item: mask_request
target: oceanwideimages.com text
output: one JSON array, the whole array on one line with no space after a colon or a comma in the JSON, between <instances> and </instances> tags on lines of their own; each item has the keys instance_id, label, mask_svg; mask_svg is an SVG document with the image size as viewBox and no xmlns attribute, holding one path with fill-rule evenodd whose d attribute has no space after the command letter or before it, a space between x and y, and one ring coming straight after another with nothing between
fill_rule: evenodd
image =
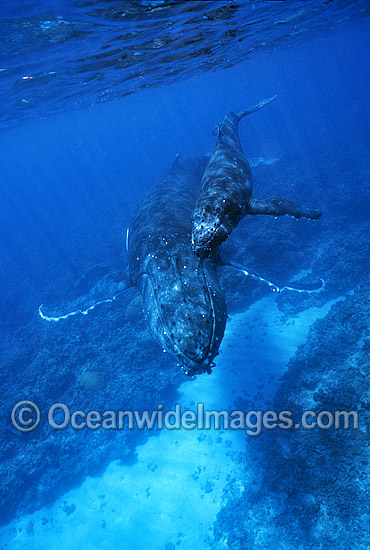
<instances>
[{"instance_id":1,"label":"oceanwideimages.com text","mask_svg":"<svg viewBox=\"0 0 370 550\"><path fill-rule=\"evenodd\" d=\"M176 404L172 409L165 411L163 404L159 404L155 410L107 410L103 412L95 410L88 411L78 410L71 410L65 403L55 403L51 405L43 420L39 406L31 401L25 400L15 404L11 412L11 422L18 431L29 432L35 430L44 420L52 429L61 430L69 428L76 430L164 430L244 430L248 436L259 436L263 430L296 430L300 429L309 430L320 429L324 430L333 429L359 429L359 419L357 411L316 411L308 410L303 412L299 419L295 419L292 411L256 410L245 411L239 410L230 411L222 410L207 410L203 403L198 403L195 410L183 410L181 404Z\"/></svg>"}]
</instances>

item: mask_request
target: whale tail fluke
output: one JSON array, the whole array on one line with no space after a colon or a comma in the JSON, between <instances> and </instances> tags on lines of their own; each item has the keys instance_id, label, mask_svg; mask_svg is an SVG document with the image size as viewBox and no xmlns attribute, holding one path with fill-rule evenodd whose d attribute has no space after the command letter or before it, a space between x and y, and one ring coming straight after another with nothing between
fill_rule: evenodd
<instances>
[{"instance_id":1,"label":"whale tail fluke","mask_svg":"<svg viewBox=\"0 0 370 550\"><path fill-rule=\"evenodd\" d=\"M264 100L258 103L258 104L251 108L246 110L239 113L235 113L235 114L237 118L238 122L244 117L257 111L270 103L274 100L276 99L277 95L275 95L270 98Z\"/></svg>"},{"instance_id":2,"label":"whale tail fluke","mask_svg":"<svg viewBox=\"0 0 370 550\"><path fill-rule=\"evenodd\" d=\"M276 99L277 95L275 95L270 98L263 100L253 107L241 112L237 113L234 111L230 111L223 121L215 127L212 133L215 137L221 135L225 127L230 129L232 133L236 131L240 120L244 117L257 111L270 103Z\"/></svg>"}]
</instances>

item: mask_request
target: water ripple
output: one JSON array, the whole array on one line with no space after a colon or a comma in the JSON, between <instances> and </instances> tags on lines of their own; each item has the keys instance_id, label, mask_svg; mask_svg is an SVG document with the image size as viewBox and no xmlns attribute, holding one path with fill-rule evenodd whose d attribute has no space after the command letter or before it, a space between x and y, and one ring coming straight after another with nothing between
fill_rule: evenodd
<instances>
[{"instance_id":1,"label":"water ripple","mask_svg":"<svg viewBox=\"0 0 370 550\"><path fill-rule=\"evenodd\" d=\"M333 2L312 0L284 2L276 2L237 0L212 1L184 0L40 0L36 3L32 0L4 0L0 8L0 77L2 81L0 91L0 128L5 128L25 119L36 118L60 111L86 107L132 93L144 88L170 83L193 74L232 66L263 48L274 48L289 41L297 42L330 31L369 15L370 9L367 0Z\"/></svg>"}]
</instances>

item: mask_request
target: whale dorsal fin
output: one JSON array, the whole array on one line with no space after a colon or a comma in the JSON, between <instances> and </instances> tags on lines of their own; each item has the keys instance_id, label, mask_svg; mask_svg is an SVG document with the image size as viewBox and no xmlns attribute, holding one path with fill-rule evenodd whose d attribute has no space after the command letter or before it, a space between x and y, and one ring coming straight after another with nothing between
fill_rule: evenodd
<instances>
[{"instance_id":1,"label":"whale dorsal fin","mask_svg":"<svg viewBox=\"0 0 370 550\"><path fill-rule=\"evenodd\" d=\"M180 157L180 153L178 153L175 157L175 158L171 166L171 169L176 168L180 166L179 157Z\"/></svg>"},{"instance_id":2,"label":"whale dorsal fin","mask_svg":"<svg viewBox=\"0 0 370 550\"><path fill-rule=\"evenodd\" d=\"M220 125L216 125L216 126L213 131L212 134L214 136L218 136L220 129Z\"/></svg>"}]
</instances>

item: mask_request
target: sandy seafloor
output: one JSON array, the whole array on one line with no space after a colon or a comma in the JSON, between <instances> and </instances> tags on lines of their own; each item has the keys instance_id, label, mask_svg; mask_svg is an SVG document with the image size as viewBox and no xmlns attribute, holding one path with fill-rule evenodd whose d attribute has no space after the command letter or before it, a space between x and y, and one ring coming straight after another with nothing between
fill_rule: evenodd
<instances>
[{"instance_id":1,"label":"sandy seafloor","mask_svg":"<svg viewBox=\"0 0 370 550\"><path fill-rule=\"evenodd\" d=\"M164 430L154 435L136 449L137 460L132 464L112 462L101 477L87 478L81 486L66 493L51 506L25 516L0 529L0 548L16 550L82 550L125 549L201 550L227 548L223 543L213 544L212 529L218 512L222 505L222 495L225 485L232 479L244 478L249 445L253 445L254 438L246 436L245 431L187 431L183 429L179 431ZM203 375L181 384L178 401L183 409L196 409L196 403L203 402L206 409L237 409L238 398L252 403L248 409L267 409L282 374L298 346L305 341L310 325L318 318L324 317L335 300L328 302L324 307L305 310L295 318L288 319L277 309L273 294L254 303L245 313L232 314L229 318L217 365L211 375ZM249 483L253 483L253 464L251 464Z\"/></svg>"}]
</instances>

